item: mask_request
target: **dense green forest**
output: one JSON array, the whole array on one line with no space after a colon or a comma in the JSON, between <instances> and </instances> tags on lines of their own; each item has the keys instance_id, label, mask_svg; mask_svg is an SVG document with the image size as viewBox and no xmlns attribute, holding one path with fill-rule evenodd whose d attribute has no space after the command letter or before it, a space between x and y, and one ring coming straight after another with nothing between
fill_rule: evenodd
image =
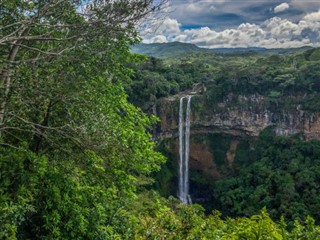
<instances>
[{"instance_id":1,"label":"dense green forest","mask_svg":"<svg viewBox=\"0 0 320 240\"><path fill-rule=\"evenodd\" d=\"M183 205L175 197L164 198L152 189L154 173L164 165L166 158L155 150L155 144L151 139L150 131L157 119L141 110L148 110L147 104L165 96L189 89L196 83L208 85L207 100L213 102L231 91L260 91L276 101L282 96L289 96L307 92L309 98L306 108L317 109L318 89L316 80L320 73L316 66L319 60L319 49L313 49L296 56L276 56L258 57L250 54L246 56L195 55L178 63L140 56L130 53L130 46L140 41L135 25L156 8L160 10L165 1L157 1L158 7L150 0L93 1L89 8L84 6L85 1L73 0L64 1L56 0L23 1L2 0L0 6L0 72L0 239L317 239L320 234L320 228L314 224L316 219L305 215L303 219L296 219L289 227L283 218L273 221L264 206L269 207L267 202L255 202L260 213L254 214L243 200L246 196L239 196L240 208L253 216L238 218L222 217L218 210L206 215L202 205ZM249 183L255 177L257 182L272 169L272 164L284 159L290 162L291 156L296 158L296 165L285 162L279 169L279 173L270 174L270 182L278 184L283 176L291 187L295 187L292 181L298 179L297 186L313 197L305 206L313 211L318 207L318 198L313 191L313 186L318 189L316 169L310 168L310 161L319 157L318 143L303 143L296 140L274 140L282 143L276 148L266 148L262 159L255 164L261 166L257 175L247 173L257 168L254 164L238 176ZM219 184L215 191L229 188L220 195L226 198L245 187L229 180ZM283 157L277 154L287 147L293 145L295 150ZM297 196L281 195L285 203ZM258 193L245 190L245 194L255 197ZM227 77L223 73L227 67L232 70ZM224 201L224 208L229 208L229 201ZM307 152L309 157L300 156L302 152ZM280 211L273 215L279 216L284 213ZM297 173L294 179L290 178L291 174ZM282 175L290 168L289 175Z\"/></svg>"},{"instance_id":2,"label":"dense green forest","mask_svg":"<svg viewBox=\"0 0 320 240\"><path fill-rule=\"evenodd\" d=\"M302 104L303 109L315 111L319 110L320 90L319 80L320 48L313 48L311 49L300 49L281 52L273 50L260 53L255 51L227 53L221 53L212 51L206 52L199 52L181 53L178 50L175 55L172 55L175 50L171 49L170 54L162 56L163 58L150 57L150 59L136 68L136 74L133 79L133 83L127 89L130 101L146 110L149 108L147 104L157 99L191 89L198 85L205 85L208 90L205 95L210 104L221 101L230 94L240 95L259 94L268 98L271 104L275 103L279 106L284 105L287 107L294 104ZM189 46L182 44L176 44L180 49L182 45L188 50Z\"/></svg>"},{"instance_id":3,"label":"dense green forest","mask_svg":"<svg viewBox=\"0 0 320 240\"><path fill-rule=\"evenodd\" d=\"M152 112L151 107L155 104L162 104L161 99L172 95L200 90L201 98L194 96L193 107L195 114L213 111L226 111L226 107L218 108L219 102L227 103L227 108L242 107L236 96L260 95L265 98L266 108L279 112L294 110L298 107L303 111L315 112L319 111L319 76L320 48L288 50L281 53L274 50L261 52L257 51L225 53L218 52L195 52L193 47L188 54L181 54L179 50L184 44L174 43L179 46L176 55L173 55L173 47L170 43L171 50L168 54L158 58L151 57L145 62L136 68L136 74L128 89L129 99L147 112ZM235 166L232 170L222 169L226 176L224 179L213 181L202 173L191 172L191 181L195 182L194 191L201 191L210 198L203 206L209 211L213 209L219 209L224 216L250 216L256 213L266 206L272 218L280 220L282 215L291 228L295 219L304 219L309 215L313 216L319 223L319 180L318 176L319 160L319 141L304 141L302 136L298 135L293 137L276 137L272 127L262 132L257 139L241 139L239 150L235 156ZM163 146L172 144L172 140L164 140L160 147L161 151L170 159L156 176L157 180L155 187L163 196L175 195L174 183L177 179L175 157ZM223 165L232 137L228 136L202 134L193 141L204 142L212 147L216 163ZM152 56L153 51L157 52L154 46L147 48ZM149 88L142 88L145 84Z\"/></svg>"},{"instance_id":4,"label":"dense green forest","mask_svg":"<svg viewBox=\"0 0 320 240\"><path fill-rule=\"evenodd\" d=\"M159 50L162 58L151 57L146 61L136 68L136 74L133 78L133 82L127 87L130 101L139 106L147 112L153 113L152 109L154 105L163 105L162 99L174 95L186 94L195 91L203 96L193 98L193 107L196 116L200 112L225 111L226 107L218 108L220 102L226 103L229 108L241 108L243 103L239 102L237 96L259 95L265 98L266 108L279 112L295 110L307 111L311 113L319 111L319 59L320 48L290 50L281 52L273 50L261 52L257 51L225 53L210 51L195 51L193 46L177 43L169 45L168 53ZM226 217L251 216L258 213L263 207L267 208L271 218L280 221L282 216L286 220L289 230L293 228L296 219L301 221L311 215L319 223L319 169L319 140L305 141L301 135L290 137L276 137L272 127L262 132L258 139L247 139L241 140L239 150L235 156L235 167L231 170L225 169L224 159L232 138L231 136L203 134L193 138L195 142L201 142L211 146L217 164L221 164L221 170L226 173L224 179L213 181L203 172L191 171L191 190L195 196L199 195L201 200L204 194L209 200L201 203L208 213L213 209L218 209ZM156 182L154 186L163 196L176 195L177 169L176 156L166 148L175 141L169 139L162 142L159 149L167 156L169 160L156 177ZM143 50L152 55L157 52L156 45L149 48L144 46ZM188 50L186 55L180 51L183 46ZM175 54L174 46L178 46Z\"/></svg>"},{"instance_id":5,"label":"dense green forest","mask_svg":"<svg viewBox=\"0 0 320 240\"><path fill-rule=\"evenodd\" d=\"M256 151L257 157L244 167L237 170L233 177L227 178L216 182L213 189L215 197L220 198L217 202L221 205L222 212L235 216L244 215L249 216L255 213L259 209L266 206L273 219L278 219L282 216L292 224L295 219L303 219L310 215L314 216L317 222L319 222L319 178L320 142L316 141L304 142L297 138L275 137L265 130L260 138Z\"/></svg>"}]
</instances>

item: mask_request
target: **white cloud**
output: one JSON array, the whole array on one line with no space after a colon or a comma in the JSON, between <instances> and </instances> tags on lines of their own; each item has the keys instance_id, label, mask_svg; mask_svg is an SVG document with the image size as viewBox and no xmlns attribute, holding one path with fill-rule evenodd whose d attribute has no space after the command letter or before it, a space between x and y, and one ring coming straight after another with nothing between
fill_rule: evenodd
<instances>
[{"instance_id":1,"label":"white cloud","mask_svg":"<svg viewBox=\"0 0 320 240\"><path fill-rule=\"evenodd\" d=\"M216 6L210 3L210 1L196 1L198 2L184 3L183 4L184 7L178 10L181 10L181 13L185 13L195 15L207 13L213 12L213 11L217 10Z\"/></svg>"},{"instance_id":2,"label":"white cloud","mask_svg":"<svg viewBox=\"0 0 320 240\"><path fill-rule=\"evenodd\" d=\"M318 12L314 12L306 15L302 20L301 22L300 20L300 25L304 25L305 28L308 28L315 32L318 32L320 37L320 9Z\"/></svg>"},{"instance_id":3,"label":"white cloud","mask_svg":"<svg viewBox=\"0 0 320 240\"><path fill-rule=\"evenodd\" d=\"M173 19L168 17L164 19L152 19L152 21L148 21L142 24L140 31L140 35L144 37L144 39L149 39L154 36L157 35L162 35L172 37L179 34L180 32L180 23L175 19Z\"/></svg>"},{"instance_id":4,"label":"white cloud","mask_svg":"<svg viewBox=\"0 0 320 240\"><path fill-rule=\"evenodd\" d=\"M167 43L168 41L166 37L167 36L161 35L156 35L156 36L149 38L147 38L143 39L143 43L149 44L152 43Z\"/></svg>"},{"instance_id":5,"label":"white cloud","mask_svg":"<svg viewBox=\"0 0 320 240\"><path fill-rule=\"evenodd\" d=\"M164 34L173 35L180 33L180 25L176 19L166 18L161 25L158 30L160 32Z\"/></svg>"},{"instance_id":6,"label":"white cloud","mask_svg":"<svg viewBox=\"0 0 320 240\"><path fill-rule=\"evenodd\" d=\"M296 24L288 20L279 18L280 17L274 17L264 22L265 30L271 34L271 36L277 39L286 39L290 38L294 35L300 35L302 30L301 26L298 25L300 24Z\"/></svg>"},{"instance_id":7,"label":"white cloud","mask_svg":"<svg viewBox=\"0 0 320 240\"><path fill-rule=\"evenodd\" d=\"M290 7L288 3L283 3L279 5L274 8L274 12L277 13L282 12L290 8Z\"/></svg>"},{"instance_id":8,"label":"white cloud","mask_svg":"<svg viewBox=\"0 0 320 240\"><path fill-rule=\"evenodd\" d=\"M224 12L221 6L227 3L225 2L231 0L221 0L217 1L213 0L193 0L183 1L179 0L173 1L171 0L172 4L170 8L171 12L170 16L174 18L176 18L183 22L187 23L192 24L196 23L199 19L202 19L212 15L214 13L222 13Z\"/></svg>"},{"instance_id":9,"label":"white cloud","mask_svg":"<svg viewBox=\"0 0 320 240\"><path fill-rule=\"evenodd\" d=\"M187 4L184 10L184 11L189 12L195 14L197 14L203 12L203 5L202 7L201 3L197 2L199 3L193 3Z\"/></svg>"},{"instance_id":10,"label":"white cloud","mask_svg":"<svg viewBox=\"0 0 320 240\"><path fill-rule=\"evenodd\" d=\"M214 48L252 47L279 48L290 48L306 46L320 46L320 10L317 12L309 13L303 17L300 21L294 22L284 19L278 17L274 17L267 20L260 24L244 23L241 24L237 27L219 31L205 27L194 29L187 29L182 31L177 20L169 18L163 21L163 25L156 30L156 34L144 38L144 43L155 43L177 41L196 44L201 47Z\"/></svg>"},{"instance_id":11,"label":"white cloud","mask_svg":"<svg viewBox=\"0 0 320 240\"><path fill-rule=\"evenodd\" d=\"M303 19L304 20L314 22L320 22L320 9L318 12L314 12L306 15Z\"/></svg>"},{"instance_id":12,"label":"white cloud","mask_svg":"<svg viewBox=\"0 0 320 240\"><path fill-rule=\"evenodd\" d=\"M212 4L209 8L210 11L213 12L217 10L217 8L213 5Z\"/></svg>"},{"instance_id":13,"label":"white cloud","mask_svg":"<svg viewBox=\"0 0 320 240\"><path fill-rule=\"evenodd\" d=\"M252 23L259 23L267 19L270 15L274 14L275 6L279 11L282 8L290 7L281 12L275 13L277 14L285 13L287 19L295 22L302 18L303 15L314 11L320 9L320 0L184 0L186 1L178 0L170 0L170 10L169 15L171 18L176 19L185 26L186 25L201 26L206 26L213 28L225 29L227 27L235 27L241 24L246 19Z\"/></svg>"}]
</instances>

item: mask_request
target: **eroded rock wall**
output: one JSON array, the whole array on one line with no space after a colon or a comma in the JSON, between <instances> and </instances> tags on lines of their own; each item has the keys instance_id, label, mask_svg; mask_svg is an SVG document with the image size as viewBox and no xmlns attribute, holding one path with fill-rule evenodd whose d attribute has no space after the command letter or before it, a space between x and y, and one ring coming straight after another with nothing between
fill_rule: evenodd
<instances>
[{"instance_id":1,"label":"eroded rock wall","mask_svg":"<svg viewBox=\"0 0 320 240\"><path fill-rule=\"evenodd\" d=\"M257 160L259 147L257 145L260 133L266 128L272 125L275 135L285 136L289 136L297 134L306 140L316 139L320 140L320 113L306 111L302 109L300 105L281 106L280 104L267 102L267 99L260 95L240 96L235 97L231 95L222 102L212 104L206 100L204 96L196 96L192 97L191 106L190 168L190 190L191 196L194 202L202 204L208 210L215 208L214 192L213 185L215 181L231 176L244 166L249 164ZM159 186L163 186L161 192L165 195L176 195L177 190L178 174L179 144L178 134L179 115L179 100L181 96L176 96L164 99L158 104L156 111L161 121L156 130L156 137L160 141L165 142L165 152L170 153L166 155L168 158L167 167L161 170L163 176L171 176L170 178L158 177Z\"/></svg>"},{"instance_id":2,"label":"eroded rock wall","mask_svg":"<svg viewBox=\"0 0 320 240\"><path fill-rule=\"evenodd\" d=\"M203 96L194 96L191 105L191 125L192 133L217 133L221 132L238 136L245 135L254 136L258 136L262 130L269 126L273 126L276 134L280 136L288 136L297 134L301 134L306 140L316 139L320 140L320 113L316 113L302 110L300 105L293 106L286 108L270 103L267 104L265 98L259 95L252 95L248 96L236 96L236 104L232 103L234 97L227 98L225 101L218 103L212 105L205 100ZM158 116L161 121L160 125L157 131L157 137L164 138L176 137L178 133L178 104L179 96L163 99L158 107Z\"/></svg>"}]
</instances>

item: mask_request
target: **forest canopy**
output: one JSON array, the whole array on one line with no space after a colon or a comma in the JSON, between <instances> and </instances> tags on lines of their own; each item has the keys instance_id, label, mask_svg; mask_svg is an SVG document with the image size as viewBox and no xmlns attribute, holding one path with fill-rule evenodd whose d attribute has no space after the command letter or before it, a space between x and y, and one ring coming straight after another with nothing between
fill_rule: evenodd
<instances>
[{"instance_id":1,"label":"forest canopy","mask_svg":"<svg viewBox=\"0 0 320 240\"><path fill-rule=\"evenodd\" d=\"M130 53L130 46L140 41L136 25L151 13L162 9L167 1L137 0L116 0L112 1L98 0L87 1L75 0L38 0L34 1L18 0L2 0L0 6L0 196L0 239L244 239L258 239L263 236L267 239L313 239L320 231L313 218L309 217L302 221L296 221L292 231L287 231L285 221L275 223L264 208L261 213L248 218L222 219L219 212L206 216L202 207L198 205L186 206L172 197L167 199L161 197L148 186L153 182L152 173L159 170L166 158L155 150L155 143L151 140L150 129L157 119L149 116L127 100L129 95L133 103L137 103L138 99L133 99L135 94L149 101L150 93L157 98L189 88L198 74L204 83L210 82L212 69L206 65L192 65L184 61L175 72L166 71L167 67L158 60L151 59L145 64L144 57ZM139 91L146 81L148 86L147 92ZM315 63L304 68L315 69ZM165 80L170 78L170 85Z\"/></svg>"},{"instance_id":2,"label":"forest canopy","mask_svg":"<svg viewBox=\"0 0 320 240\"><path fill-rule=\"evenodd\" d=\"M153 11L155 6L152 1L137 0L131 1L92 1L85 6L86 1L64 0L15 1L3 0L0 7L0 72L1 99L0 110L0 239L98 239L107 239L118 236L129 234L131 218L126 211L126 206L136 198L136 191L138 187L150 181L148 177L151 172L158 169L164 158L161 154L154 151L148 130L154 121L126 100L127 96L122 85L129 80L132 71L124 65L140 60L129 52L129 45L139 41L136 29L136 23ZM163 2L158 2L157 7L161 8Z\"/></svg>"}]
</instances>

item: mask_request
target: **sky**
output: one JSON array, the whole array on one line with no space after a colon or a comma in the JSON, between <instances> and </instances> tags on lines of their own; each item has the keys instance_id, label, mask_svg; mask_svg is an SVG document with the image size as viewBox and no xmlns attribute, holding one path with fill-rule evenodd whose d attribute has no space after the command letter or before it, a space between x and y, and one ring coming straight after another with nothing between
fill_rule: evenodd
<instances>
[{"instance_id":1,"label":"sky","mask_svg":"<svg viewBox=\"0 0 320 240\"><path fill-rule=\"evenodd\" d=\"M253 47L276 48L293 48L305 46L309 46L320 47L320 0L288 0L286 1L278 0L170 0L165 9L152 20L144 24L141 33L144 43L161 43L177 41L195 44L200 47L213 48L238 48Z\"/></svg>"}]
</instances>

